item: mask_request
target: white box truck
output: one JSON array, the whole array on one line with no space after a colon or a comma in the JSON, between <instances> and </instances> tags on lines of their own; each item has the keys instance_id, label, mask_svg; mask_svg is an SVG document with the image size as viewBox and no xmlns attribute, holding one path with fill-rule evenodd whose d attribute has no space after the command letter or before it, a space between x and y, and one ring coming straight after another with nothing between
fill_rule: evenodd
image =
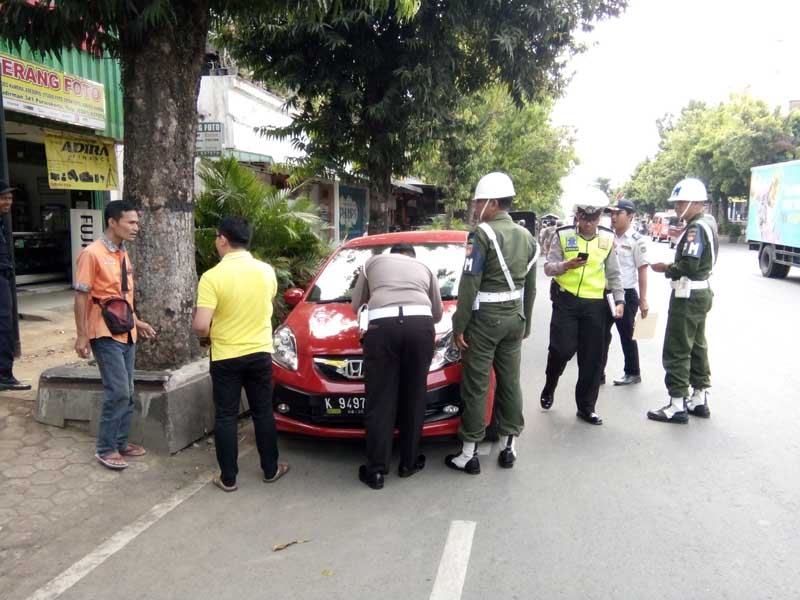
<instances>
[{"instance_id":1,"label":"white box truck","mask_svg":"<svg viewBox=\"0 0 800 600\"><path fill-rule=\"evenodd\" d=\"M758 258L761 271L765 277L778 278L786 277L791 266L800 266L800 160L762 166L752 167L747 228L746 234L750 250L758 250Z\"/></svg>"}]
</instances>

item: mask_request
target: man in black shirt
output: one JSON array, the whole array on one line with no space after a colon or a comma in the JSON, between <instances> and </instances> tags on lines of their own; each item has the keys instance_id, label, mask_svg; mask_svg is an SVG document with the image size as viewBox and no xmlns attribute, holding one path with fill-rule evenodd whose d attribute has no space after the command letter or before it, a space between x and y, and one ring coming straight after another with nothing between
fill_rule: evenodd
<instances>
[{"instance_id":1,"label":"man in black shirt","mask_svg":"<svg viewBox=\"0 0 800 600\"><path fill-rule=\"evenodd\" d=\"M5 180L0 180L0 391L11 390L31 390L31 385L21 383L12 374L15 347L18 340L18 332L15 321L15 294L14 269L9 240L10 233L6 228L6 222L5 215L9 213L13 202L13 191L17 189L12 187Z\"/></svg>"}]
</instances>

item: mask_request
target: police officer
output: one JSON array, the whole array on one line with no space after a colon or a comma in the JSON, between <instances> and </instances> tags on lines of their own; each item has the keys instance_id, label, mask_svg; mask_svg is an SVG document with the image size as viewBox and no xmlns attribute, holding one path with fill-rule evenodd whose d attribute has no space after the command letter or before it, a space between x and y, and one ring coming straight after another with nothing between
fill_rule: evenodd
<instances>
[{"instance_id":1,"label":"police officer","mask_svg":"<svg viewBox=\"0 0 800 600\"><path fill-rule=\"evenodd\" d=\"M5 215L10 212L13 201L13 193L17 188L11 187L5 180L0 180L0 391L11 390L18 391L31 389L31 385L18 381L14 376L12 371L15 350L18 349L19 338L18 329L14 316L16 312L16 293L14 268L9 240L10 233L6 228L6 222Z\"/></svg>"},{"instance_id":2,"label":"police officer","mask_svg":"<svg viewBox=\"0 0 800 600\"><path fill-rule=\"evenodd\" d=\"M397 244L387 253L371 257L361 270L353 292L351 305L356 312L366 303L369 325L363 340L367 402L365 422L367 463L359 468L359 480L373 489L382 489L384 482L384 474L388 473L395 423L399 430L400 458L399 477L408 477L425 467L425 456L418 453L425 410L427 377L434 352L435 335L434 324L442 318L443 310L438 280L428 267L416 259L413 245Z\"/></svg>"},{"instance_id":3,"label":"police officer","mask_svg":"<svg viewBox=\"0 0 800 600\"><path fill-rule=\"evenodd\" d=\"M515 192L512 180L505 173L493 172L481 178L476 187L473 200L475 216L479 224L469 235L467 243L467 256L459 286L457 308L453 318L454 343L463 352L461 394L464 405L459 433L462 444L462 453L448 455L444 461L448 467L474 475L480 473L477 445L485 436L487 399L492 366L496 374L495 409L495 424L500 435L505 438L505 445L498 458L501 467L512 468L516 459L515 439L523 430L522 396L519 379L522 340L530 335L532 309L535 297L535 263L538 257L538 247L531 233L513 222L507 211L511 206Z\"/></svg>"},{"instance_id":4,"label":"police officer","mask_svg":"<svg viewBox=\"0 0 800 600\"><path fill-rule=\"evenodd\" d=\"M625 291L625 307L622 319L608 319L606 342L601 380L604 381L608 352L611 341L611 328L615 323L619 334L624 356L624 375L614 380L614 385L624 385L637 384L641 382L638 346L633 336L636 313L640 309L643 318L647 316L649 309L647 301L647 243L645 237L635 230L632 224L632 218L635 213L635 205L630 200L622 198L610 209L613 229L615 234L615 244L620 266L623 286Z\"/></svg>"},{"instance_id":5,"label":"police officer","mask_svg":"<svg viewBox=\"0 0 800 600\"><path fill-rule=\"evenodd\" d=\"M603 209L609 205L608 197L599 189L590 186L581 195L575 207L577 224L559 228L552 241L545 264L545 273L553 277L558 287L550 327L550 341L546 371L546 382L541 394L540 402L543 409L548 409L552 406L558 381L567 363L577 351L579 373L575 393L577 408L577 417L593 425L602 425L602 420L595 412L602 371L609 306L604 292L607 279L615 303L614 318L621 318L624 310L624 295L618 259L614 247L614 235L612 231L598 225Z\"/></svg>"},{"instance_id":6,"label":"police officer","mask_svg":"<svg viewBox=\"0 0 800 600\"><path fill-rule=\"evenodd\" d=\"M662 363L666 372L665 383L671 400L665 407L646 413L649 419L673 423L687 423L689 414L705 418L710 417L709 400L710 374L705 333L706 316L712 305L713 293L708 282L719 250L719 242L716 226L712 219L703 213L707 195L705 185L698 179L688 178L679 182L674 188L669 200L675 203L675 210L687 225L676 246L675 262L669 264L657 263L650 265L654 271L664 274L670 281L672 289L662 357ZM690 384L693 389L692 396L688 394Z\"/></svg>"}]
</instances>

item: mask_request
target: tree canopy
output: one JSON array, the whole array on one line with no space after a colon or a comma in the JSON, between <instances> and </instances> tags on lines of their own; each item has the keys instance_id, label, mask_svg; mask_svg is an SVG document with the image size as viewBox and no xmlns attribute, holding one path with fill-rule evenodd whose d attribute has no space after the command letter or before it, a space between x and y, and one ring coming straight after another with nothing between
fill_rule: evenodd
<instances>
[{"instance_id":1,"label":"tree canopy","mask_svg":"<svg viewBox=\"0 0 800 600\"><path fill-rule=\"evenodd\" d=\"M439 137L429 140L422 150L420 159L414 168L414 173L442 185L446 193L446 203L456 208L463 208L470 198L475 185L482 175L497 170L508 173L514 182L517 195L514 205L539 212L549 210L556 206L561 192L559 182L569 171L576 160L570 132L564 128L554 127L550 122L550 101L524 102L520 109L515 106L504 88L495 86L480 93L464 98L446 127L442 127Z\"/></svg>"},{"instance_id":2,"label":"tree canopy","mask_svg":"<svg viewBox=\"0 0 800 600\"><path fill-rule=\"evenodd\" d=\"M387 189L392 175L407 175L428 140L446 133L460 98L494 85L503 85L517 106L558 94L563 84L563 68L570 54L580 49L573 33L602 18L617 15L626 6L626 0L528 0L422 0L414 17L402 22L393 7L383 13L367 12L355 3L342 0L339 11L319 18L256 14L239 16L221 29L220 40L258 80L282 83L294 92L289 102L299 113L290 127L264 130L266 134L291 137L314 160L342 172L353 169L368 176L378 189Z\"/></svg>"},{"instance_id":3,"label":"tree canopy","mask_svg":"<svg viewBox=\"0 0 800 600\"><path fill-rule=\"evenodd\" d=\"M797 158L800 151L800 115L783 116L779 110L771 110L763 101L742 95L733 95L728 101L715 106L709 106L701 102L690 102L675 120L669 115L658 121L661 140L658 153L637 166L631 179L621 190L627 198L638 201L647 211L665 208L672 188L681 178L692 176L697 177L705 182L714 203L722 208L717 217L725 222L727 198L748 195L751 168L758 165L773 163Z\"/></svg>"}]
</instances>

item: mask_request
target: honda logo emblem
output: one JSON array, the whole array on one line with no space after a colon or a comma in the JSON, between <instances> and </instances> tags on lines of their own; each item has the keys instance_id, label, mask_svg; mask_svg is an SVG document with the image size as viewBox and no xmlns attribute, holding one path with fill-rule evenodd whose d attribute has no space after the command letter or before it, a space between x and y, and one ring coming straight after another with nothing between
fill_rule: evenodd
<instances>
[{"instance_id":1,"label":"honda logo emblem","mask_svg":"<svg viewBox=\"0 0 800 600\"><path fill-rule=\"evenodd\" d=\"M350 379L363 379L363 359L351 359L346 362L343 369L339 370L341 374Z\"/></svg>"}]
</instances>

